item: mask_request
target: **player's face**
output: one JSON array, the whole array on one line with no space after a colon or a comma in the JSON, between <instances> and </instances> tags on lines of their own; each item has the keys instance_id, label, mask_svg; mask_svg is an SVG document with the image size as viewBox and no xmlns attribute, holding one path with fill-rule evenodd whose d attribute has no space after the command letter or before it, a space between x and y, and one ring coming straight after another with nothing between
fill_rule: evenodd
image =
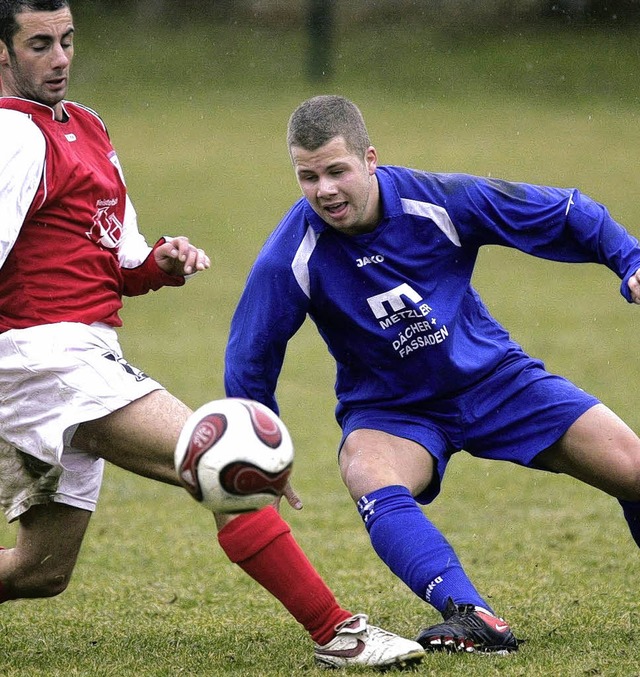
<instances>
[{"instance_id":1,"label":"player's face","mask_svg":"<svg viewBox=\"0 0 640 677\"><path fill-rule=\"evenodd\" d=\"M340 135L312 152L297 146L291 146L290 152L297 179L303 194L315 212L329 225L339 231L349 235L373 231L379 222L379 201L378 184L375 172L377 165L377 154L374 147L370 146L363 157L356 155L347 148L344 138Z\"/></svg>"},{"instance_id":2,"label":"player's face","mask_svg":"<svg viewBox=\"0 0 640 677\"><path fill-rule=\"evenodd\" d=\"M0 41L0 71L3 95L24 98L53 107L56 111L56 118L63 114L60 103L66 94L69 78L70 65L73 57L73 37L74 29L71 13L67 7L52 12L32 11L18 13L16 17L19 28L13 39L13 53Z\"/></svg>"}]
</instances>

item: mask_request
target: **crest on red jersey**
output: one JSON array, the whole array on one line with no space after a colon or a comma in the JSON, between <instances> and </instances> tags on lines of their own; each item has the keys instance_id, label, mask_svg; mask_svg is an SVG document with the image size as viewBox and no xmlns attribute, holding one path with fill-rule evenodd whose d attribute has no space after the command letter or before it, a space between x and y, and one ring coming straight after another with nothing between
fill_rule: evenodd
<instances>
[{"instance_id":1,"label":"crest on red jersey","mask_svg":"<svg viewBox=\"0 0 640 677\"><path fill-rule=\"evenodd\" d=\"M123 232L123 225L113 212L113 205L108 206L100 206L94 215L91 229L86 232L87 237L94 242L108 249L116 249L120 243Z\"/></svg>"}]
</instances>

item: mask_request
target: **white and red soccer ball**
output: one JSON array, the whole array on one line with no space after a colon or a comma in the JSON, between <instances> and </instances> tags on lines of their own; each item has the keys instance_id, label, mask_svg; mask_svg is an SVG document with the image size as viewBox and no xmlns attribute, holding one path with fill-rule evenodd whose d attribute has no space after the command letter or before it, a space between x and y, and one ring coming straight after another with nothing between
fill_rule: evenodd
<instances>
[{"instance_id":1,"label":"white and red soccer ball","mask_svg":"<svg viewBox=\"0 0 640 677\"><path fill-rule=\"evenodd\" d=\"M175 467L181 481L190 494L208 509L220 513L236 513L257 510L271 503L283 493L292 469L294 451L289 432L279 417L267 407L255 401L238 398L226 398L209 402L198 409L189 417L182 431L175 450Z\"/></svg>"}]
</instances>

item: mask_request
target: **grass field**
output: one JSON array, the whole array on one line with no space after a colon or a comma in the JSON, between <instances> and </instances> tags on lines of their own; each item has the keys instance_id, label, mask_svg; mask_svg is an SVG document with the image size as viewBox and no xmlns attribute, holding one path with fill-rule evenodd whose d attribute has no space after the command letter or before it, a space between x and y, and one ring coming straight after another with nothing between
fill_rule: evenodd
<instances>
[{"instance_id":1,"label":"grass field","mask_svg":"<svg viewBox=\"0 0 640 677\"><path fill-rule=\"evenodd\" d=\"M143 231L151 242L159 235L184 233L209 250L214 266L180 290L170 289L126 302L122 340L128 358L193 407L222 395L222 357L229 320L249 266L265 237L298 193L284 146L284 130L291 108L312 93L334 91L348 95L361 105L382 161L442 171L462 171L579 188L603 202L633 233L640 234L638 192L637 37L623 34L517 35L456 43L420 31L369 33L360 28L342 37L334 82L313 87L304 81L303 40L299 34L243 28L199 29L136 39L132 32L108 23L92 29L78 22L77 67L71 95L104 115L125 170ZM216 542L211 517L177 489L161 486L110 467L71 587L58 599L9 603L0 612L0 674L6 677L232 675L263 677L316 674L309 638L276 602L226 560ZM640 676L640 659L635 643L640 612L637 589L638 559L615 501L567 479L474 460L462 453L451 464L441 496L427 512L450 539L478 587L527 642L517 655L498 660L469 656L430 656L417 672L426 675L573 676L577 675ZM594 266L563 266L492 247L482 254L475 283L494 313L529 351L600 398L640 431L640 415L636 402L639 311L621 300L615 275ZM333 419L333 368L323 345L309 325L292 341L278 396L298 450L293 482L306 504L301 514L283 509L298 539L345 606L368 612L374 622L409 636L439 617L416 598L374 556L363 527L340 482L335 461L338 431ZM0 543L11 545L14 527L1 526Z\"/></svg>"}]
</instances>

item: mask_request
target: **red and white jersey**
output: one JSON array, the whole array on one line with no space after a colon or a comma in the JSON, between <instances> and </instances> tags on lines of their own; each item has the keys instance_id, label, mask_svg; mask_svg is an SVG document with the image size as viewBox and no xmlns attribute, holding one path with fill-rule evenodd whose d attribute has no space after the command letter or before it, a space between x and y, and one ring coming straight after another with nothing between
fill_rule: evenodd
<instances>
[{"instance_id":1,"label":"red and white jersey","mask_svg":"<svg viewBox=\"0 0 640 677\"><path fill-rule=\"evenodd\" d=\"M104 125L96 113L76 103L64 102L67 121L56 121L51 107L18 98L0 96L0 331L66 321L90 324L98 321L115 327L122 324L118 312L122 306L122 297L142 294L165 285L178 286L184 283L184 277L168 275L159 268L144 237L139 233L135 211L128 197L120 166Z\"/></svg>"}]
</instances>

